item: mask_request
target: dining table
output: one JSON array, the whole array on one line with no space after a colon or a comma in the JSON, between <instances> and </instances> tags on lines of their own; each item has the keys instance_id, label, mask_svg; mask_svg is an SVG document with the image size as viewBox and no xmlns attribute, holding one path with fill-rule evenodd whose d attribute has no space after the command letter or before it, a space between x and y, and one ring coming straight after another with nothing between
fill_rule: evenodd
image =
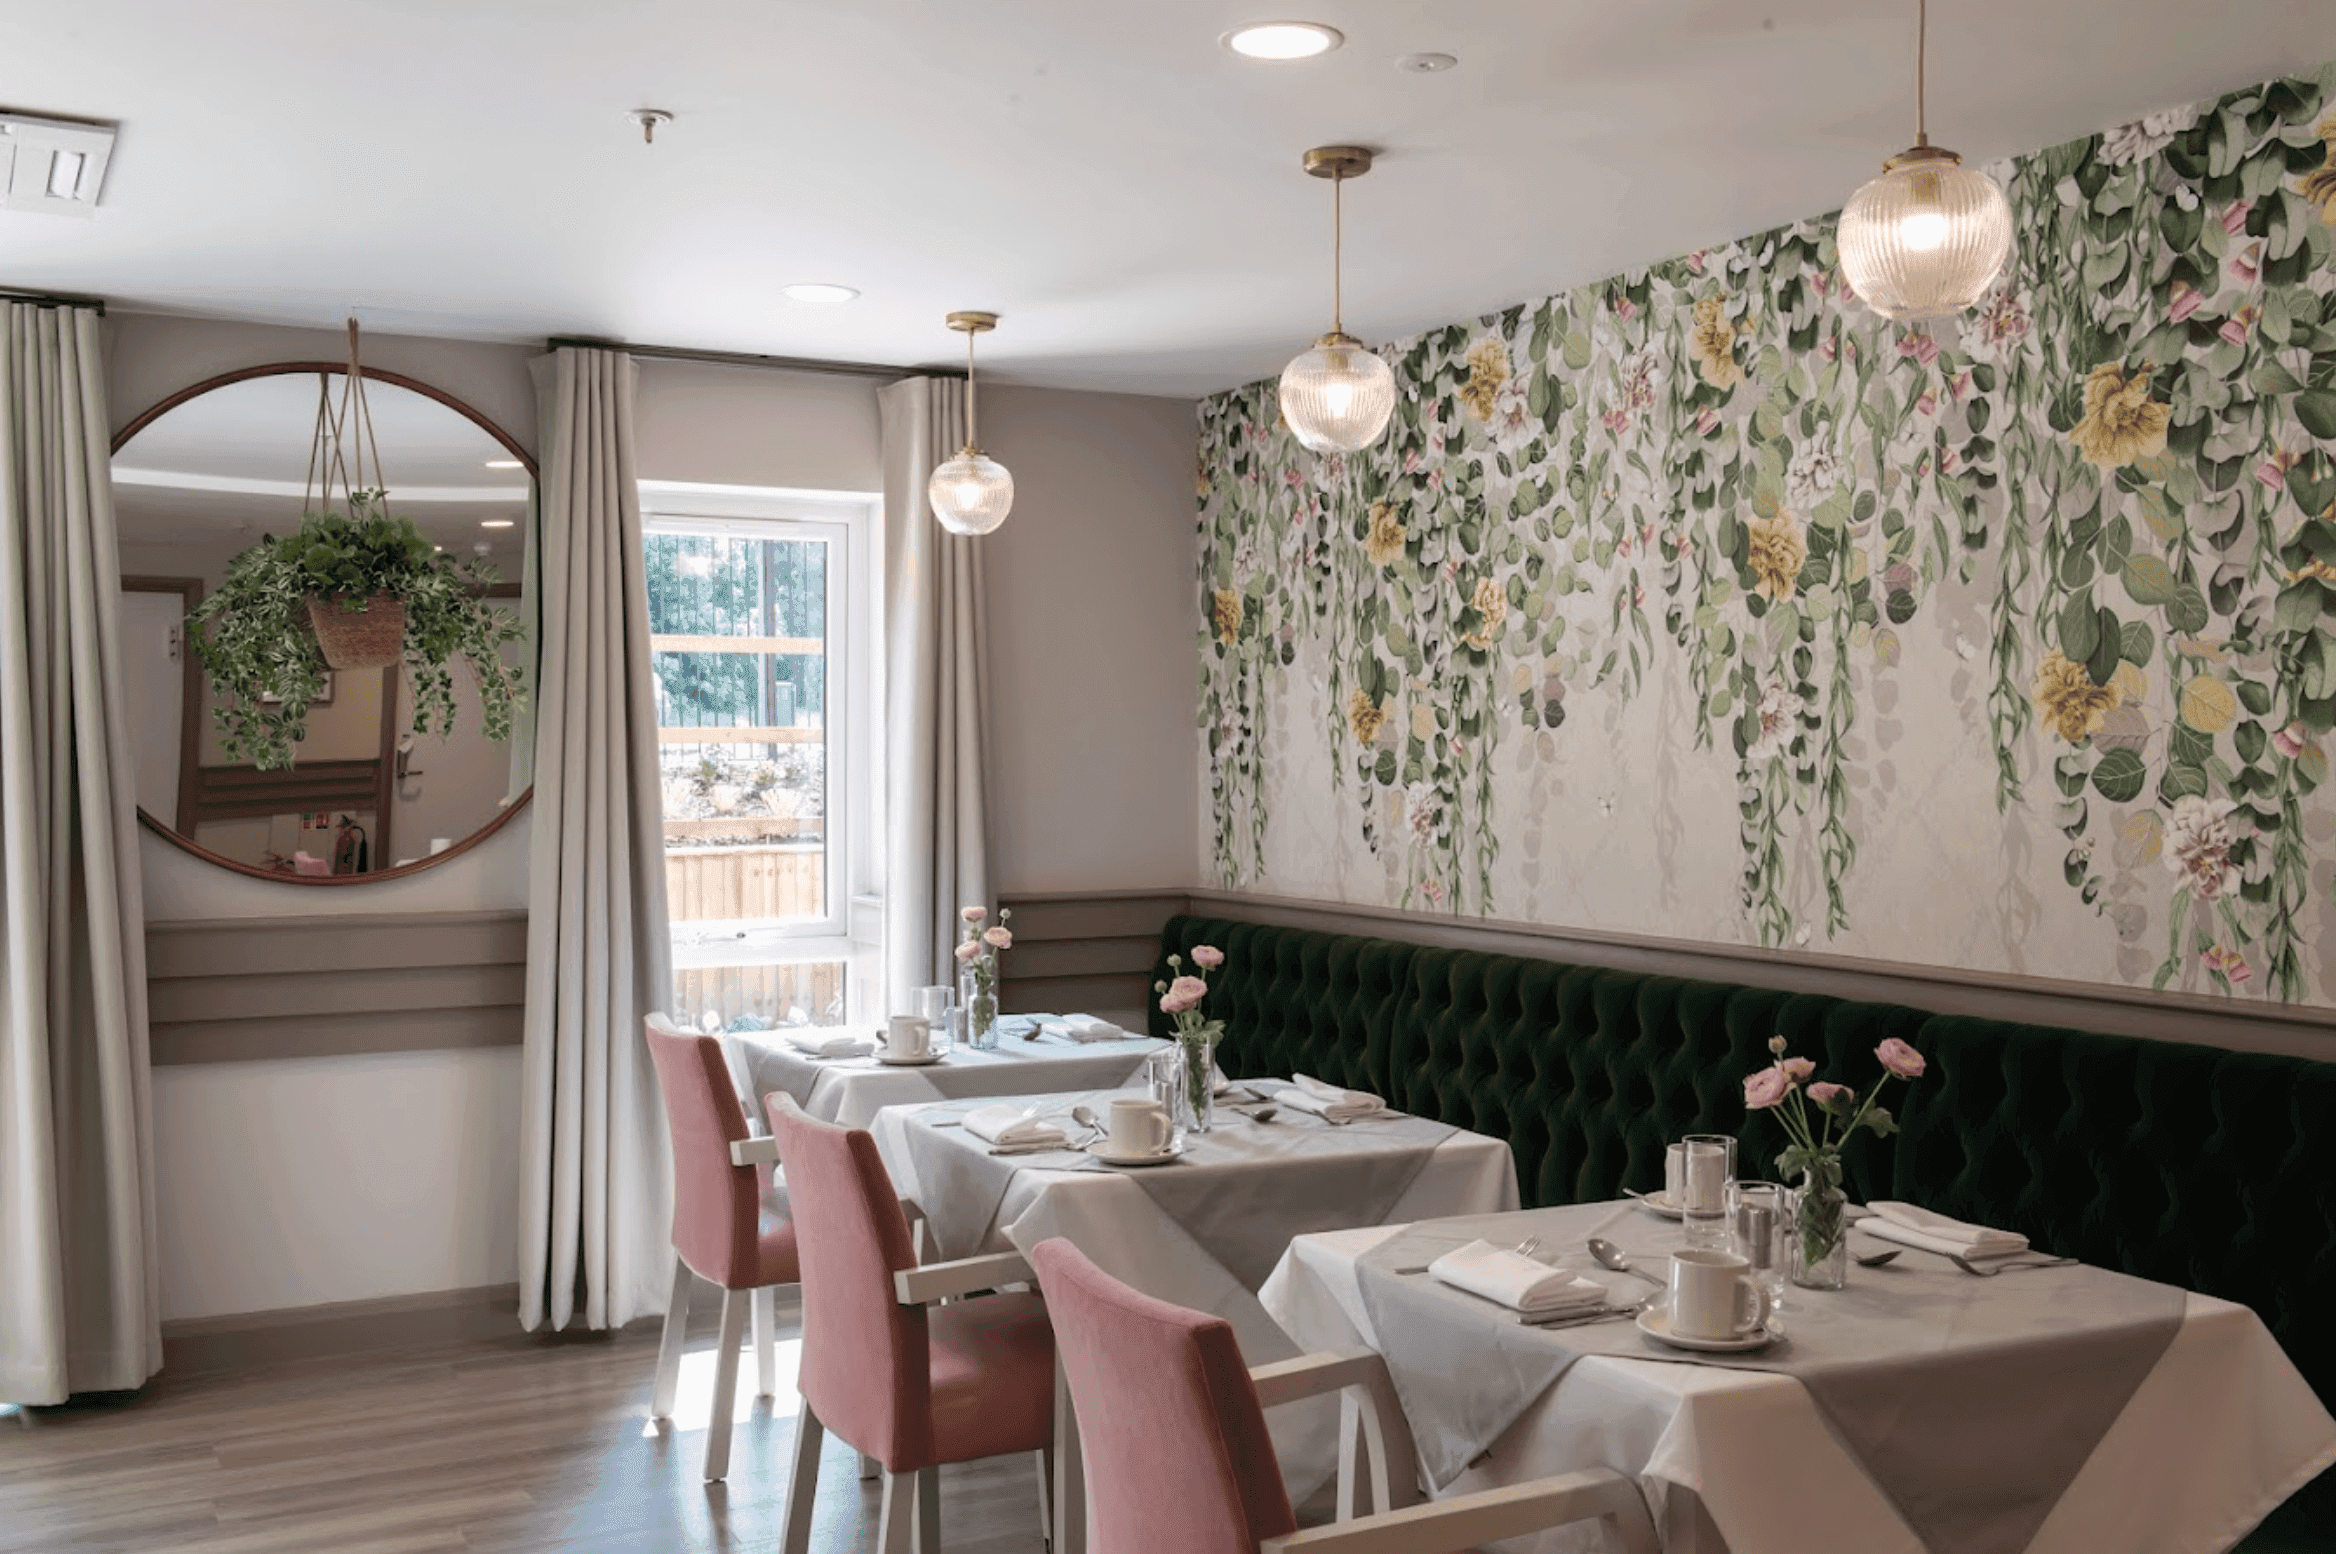
<instances>
[{"instance_id":1,"label":"dining table","mask_svg":"<svg viewBox=\"0 0 2336 1554\"><path fill-rule=\"evenodd\" d=\"M1131 1082L1149 1057L1169 1044L1142 1034L1142 1014L1120 1011L1097 1016L1125 1031L1123 1039L1097 1041L1075 1037L1062 1017L1046 1014L1000 1015L995 1047L984 1050L960 1043L930 1063L889 1063L881 1054L881 1028L819 1027L819 1035L859 1036L874 1050L862 1056L820 1058L797 1047L789 1031L730 1031L722 1037L741 1091L752 1098L752 1115L759 1125L770 1094L785 1093L814 1118L850 1127L867 1127L882 1107L919 1102L1109 1088Z\"/></svg>"},{"instance_id":2,"label":"dining table","mask_svg":"<svg viewBox=\"0 0 2336 1554\"><path fill-rule=\"evenodd\" d=\"M1261 1303L1294 1342L1312 1350L1364 1345L1385 1356L1431 1494L1459 1494L1597 1466L1629 1473L1641 1485L1670 1554L2204 1554L2227 1548L2286 1497L2336 1460L2336 1423L2251 1308L2099 1268L2019 1257L1995 1274L1973 1275L1943 1256L1850 1232L1853 1254L1898 1253L1882 1267L1854 1266L1840 1291L1787 1288L1768 1344L1738 1352L1688 1352L1657 1341L1628 1310L1653 1301L1682 1227L1625 1201L1395 1223L1297 1237L1261 1291ZM1530 1246L1535 1259L1605 1284L1608 1319L1546 1328L1435 1277L1435 1259L1474 1241ZM1573 1554L1599 1547L1594 1529L1573 1528L1493 1546L1508 1554ZM1590 1238L1606 1240L1637 1272L1612 1271L1590 1256Z\"/></svg>"},{"instance_id":3,"label":"dining table","mask_svg":"<svg viewBox=\"0 0 2336 1554\"><path fill-rule=\"evenodd\" d=\"M1030 1249L1052 1236L1067 1238L1105 1271L1156 1298L1226 1318L1251 1366L1297 1357L1303 1350L1268 1314L1257 1295L1295 1237L1379 1223L1514 1209L1520 1200L1513 1157L1505 1141L1391 1110L1340 1125L1284 1106L1267 1122L1220 1104L1210 1130L1187 1135L1180 1154L1168 1163L1132 1168L1109 1165L1080 1148L1087 1131L1071 1119L1075 1107L1103 1117L1113 1099L1144 1093L1131 1088L1017 1097L1015 1104L1066 1132L1065 1148L1004 1154L962 1125L981 1102L964 1100L885 1108L871 1130L897 1190L920 1209L936 1257ZM1268 1419L1286 1476L1293 1484L1326 1482L1338 1458L1338 1412L1334 1399L1278 1407ZM1271 1096L1280 1084L1250 1079L1243 1089Z\"/></svg>"}]
</instances>

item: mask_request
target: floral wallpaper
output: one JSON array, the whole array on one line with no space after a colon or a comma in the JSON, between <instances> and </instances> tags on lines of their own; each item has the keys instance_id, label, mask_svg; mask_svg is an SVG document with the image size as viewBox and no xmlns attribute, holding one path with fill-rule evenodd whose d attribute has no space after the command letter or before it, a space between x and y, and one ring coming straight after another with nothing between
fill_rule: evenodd
<instances>
[{"instance_id":1,"label":"floral wallpaper","mask_svg":"<svg viewBox=\"0 0 2336 1554\"><path fill-rule=\"evenodd\" d=\"M1361 456L1316 458L1281 427L1271 381L1215 397L1201 407L1200 687L1209 785L1205 847L1223 884L1297 895L2288 1001L2336 999L2336 825L2328 758L2336 710L2336 64L1996 166L2019 231L2013 270L1977 311L1934 326L1893 326L1850 296L1836 261L1832 217L1810 220L1383 347L1401 391L1387 438Z\"/></svg>"}]
</instances>

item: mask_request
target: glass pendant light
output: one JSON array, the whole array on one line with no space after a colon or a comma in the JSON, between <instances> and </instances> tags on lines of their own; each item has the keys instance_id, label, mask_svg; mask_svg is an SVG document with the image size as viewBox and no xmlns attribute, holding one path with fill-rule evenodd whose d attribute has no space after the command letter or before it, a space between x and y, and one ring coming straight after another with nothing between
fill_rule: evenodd
<instances>
[{"instance_id":1,"label":"glass pendant light","mask_svg":"<svg viewBox=\"0 0 2336 1554\"><path fill-rule=\"evenodd\" d=\"M1396 400L1393 376L1385 362L1343 331L1342 304L1343 213L1340 193L1345 179L1362 175L1372 167L1373 153L1361 147L1333 146L1306 151L1303 164L1308 173L1334 182L1334 328L1288 364L1278 384L1282 416L1305 448L1320 454L1356 452L1376 442L1384 432Z\"/></svg>"},{"instance_id":2,"label":"glass pendant light","mask_svg":"<svg viewBox=\"0 0 2336 1554\"><path fill-rule=\"evenodd\" d=\"M1927 0L1918 0L1917 109L1918 135L1914 146L1885 162L1883 175L1859 188L1846 203L1839 219L1837 242L1841 266L1853 290L1879 314L1900 321L1933 320L1964 312L1982 299L2003 272L2013 245L2013 217L2007 198L1991 177L1963 166L1960 155L1928 143L1925 121Z\"/></svg>"},{"instance_id":3,"label":"glass pendant light","mask_svg":"<svg viewBox=\"0 0 2336 1554\"><path fill-rule=\"evenodd\" d=\"M1011 508L1015 488L1009 470L984 454L975 441L974 336L995 328L997 314L962 311L947 314L946 325L967 335L967 378L965 404L965 443L958 454L935 468L928 484L928 499L941 526L952 533L968 536L986 535L1001 526Z\"/></svg>"}]
</instances>

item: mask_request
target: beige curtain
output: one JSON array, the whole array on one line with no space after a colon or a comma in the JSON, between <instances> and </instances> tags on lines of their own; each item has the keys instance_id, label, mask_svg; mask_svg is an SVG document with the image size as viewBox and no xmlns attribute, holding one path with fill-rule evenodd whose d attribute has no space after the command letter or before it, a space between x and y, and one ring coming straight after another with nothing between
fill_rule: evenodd
<instances>
[{"instance_id":1,"label":"beige curtain","mask_svg":"<svg viewBox=\"0 0 2336 1554\"><path fill-rule=\"evenodd\" d=\"M670 953L664 885L657 742L633 428L636 365L624 353L564 347L536 364L539 399L546 411L537 550L540 610L528 968L522 1076L521 1318L525 1325L612 1327L664 1309L669 1258L670 1172L661 1107L643 1035L644 1018L670 1000Z\"/></svg>"},{"instance_id":2,"label":"beige curtain","mask_svg":"<svg viewBox=\"0 0 2336 1554\"><path fill-rule=\"evenodd\" d=\"M76 1392L138 1388L161 1367L142 899L118 628L119 584L98 320L92 311L0 302L0 813L0 1353L0 1401L53 1404Z\"/></svg>"},{"instance_id":3,"label":"beige curtain","mask_svg":"<svg viewBox=\"0 0 2336 1554\"><path fill-rule=\"evenodd\" d=\"M953 379L913 378L887 386L879 396L885 490L886 756L886 825L883 843L886 918L886 994L893 1009L905 1008L908 988L953 980L958 908L989 901L987 770L987 686L981 541L943 531L932 515L925 491L932 469L955 452L963 423L965 384Z\"/></svg>"}]
</instances>

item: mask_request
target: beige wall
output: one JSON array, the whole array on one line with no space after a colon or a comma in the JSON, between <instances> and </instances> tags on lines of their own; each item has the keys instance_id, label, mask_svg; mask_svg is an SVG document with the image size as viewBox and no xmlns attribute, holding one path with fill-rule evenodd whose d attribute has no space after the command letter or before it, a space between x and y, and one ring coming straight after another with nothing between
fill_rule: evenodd
<instances>
[{"instance_id":1,"label":"beige wall","mask_svg":"<svg viewBox=\"0 0 2336 1554\"><path fill-rule=\"evenodd\" d=\"M828 491L872 492L882 489L876 414L878 379L660 360L642 360L636 412L637 463L642 479Z\"/></svg>"},{"instance_id":2,"label":"beige wall","mask_svg":"<svg viewBox=\"0 0 2336 1554\"><path fill-rule=\"evenodd\" d=\"M1197 770L1193 623L1195 418L1189 401L997 386L980 393L981 441L1015 476L1013 514L985 543L994 742L993 881L999 893L1150 888L1198 883Z\"/></svg>"}]
</instances>

